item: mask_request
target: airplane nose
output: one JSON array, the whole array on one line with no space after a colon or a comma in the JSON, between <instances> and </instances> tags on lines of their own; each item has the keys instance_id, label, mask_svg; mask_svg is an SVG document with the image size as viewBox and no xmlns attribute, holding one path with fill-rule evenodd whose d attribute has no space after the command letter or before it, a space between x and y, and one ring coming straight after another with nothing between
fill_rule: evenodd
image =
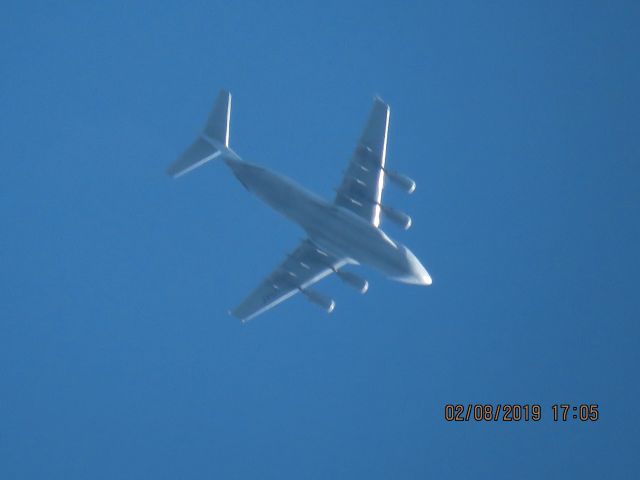
<instances>
[{"instance_id":1,"label":"airplane nose","mask_svg":"<svg viewBox=\"0 0 640 480\"><path fill-rule=\"evenodd\" d=\"M425 268L420 263L420 268L415 271L414 272L415 275L418 280L419 278L419 284L428 286L432 284L432 280L431 277Z\"/></svg>"},{"instance_id":2,"label":"airplane nose","mask_svg":"<svg viewBox=\"0 0 640 480\"><path fill-rule=\"evenodd\" d=\"M432 278L424 267L414 254L407 249L406 254L409 266L411 273L411 278L409 282L418 285L425 285L427 286L432 284Z\"/></svg>"}]
</instances>

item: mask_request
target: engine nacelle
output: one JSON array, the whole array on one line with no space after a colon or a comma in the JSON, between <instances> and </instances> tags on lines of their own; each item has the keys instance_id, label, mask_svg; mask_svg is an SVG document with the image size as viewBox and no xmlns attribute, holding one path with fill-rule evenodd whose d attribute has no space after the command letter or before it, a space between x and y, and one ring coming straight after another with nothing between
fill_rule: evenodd
<instances>
[{"instance_id":1,"label":"engine nacelle","mask_svg":"<svg viewBox=\"0 0 640 480\"><path fill-rule=\"evenodd\" d=\"M411 227L412 223L411 217L403 212L394 209L386 206L382 206L382 210L384 214L387 218L400 226L407 231Z\"/></svg>"},{"instance_id":2,"label":"engine nacelle","mask_svg":"<svg viewBox=\"0 0 640 480\"><path fill-rule=\"evenodd\" d=\"M336 273L340 279L351 286L355 288L362 294L367 292L369 286L368 281L350 272L346 271L338 270Z\"/></svg>"},{"instance_id":3,"label":"engine nacelle","mask_svg":"<svg viewBox=\"0 0 640 480\"><path fill-rule=\"evenodd\" d=\"M308 300L324 309L327 313L331 313L335 307L335 301L332 299L312 290L306 289L299 290L303 293Z\"/></svg>"},{"instance_id":4,"label":"engine nacelle","mask_svg":"<svg viewBox=\"0 0 640 480\"><path fill-rule=\"evenodd\" d=\"M386 171L387 177L395 184L399 187L406 191L406 193L410 194L414 192L416 188L416 183L414 180L407 176L394 171Z\"/></svg>"}]
</instances>

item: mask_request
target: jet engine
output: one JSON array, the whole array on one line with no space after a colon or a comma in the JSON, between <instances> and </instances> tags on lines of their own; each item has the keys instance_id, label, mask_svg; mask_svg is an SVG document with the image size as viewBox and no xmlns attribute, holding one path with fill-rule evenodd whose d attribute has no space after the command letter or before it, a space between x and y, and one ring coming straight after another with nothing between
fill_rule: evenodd
<instances>
[{"instance_id":1,"label":"jet engine","mask_svg":"<svg viewBox=\"0 0 640 480\"><path fill-rule=\"evenodd\" d=\"M336 273L341 280L353 287L357 289L360 293L364 294L368 289L368 281L352 273L347 271L337 270Z\"/></svg>"},{"instance_id":2,"label":"jet engine","mask_svg":"<svg viewBox=\"0 0 640 480\"><path fill-rule=\"evenodd\" d=\"M410 194L414 192L416 188L416 183L414 180L407 176L394 171L389 171L385 170L387 177L395 184L399 187L406 191L406 193Z\"/></svg>"},{"instance_id":3,"label":"jet engine","mask_svg":"<svg viewBox=\"0 0 640 480\"><path fill-rule=\"evenodd\" d=\"M312 290L306 289L299 289L305 296L308 300L324 309L327 313L331 313L335 307L335 301L332 299Z\"/></svg>"},{"instance_id":4,"label":"jet engine","mask_svg":"<svg viewBox=\"0 0 640 480\"><path fill-rule=\"evenodd\" d=\"M406 230L407 230L411 227L412 221L411 217L405 213L386 206L381 206L383 212L386 217Z\"/></svg>"}]
</instances>

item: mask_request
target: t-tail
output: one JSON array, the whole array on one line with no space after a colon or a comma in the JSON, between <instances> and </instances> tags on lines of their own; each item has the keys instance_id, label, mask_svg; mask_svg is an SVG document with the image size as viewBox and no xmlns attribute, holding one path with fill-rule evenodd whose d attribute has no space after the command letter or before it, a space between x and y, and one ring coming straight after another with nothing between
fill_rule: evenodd
<instances>
[{"instance_id":1,"label":"t-tail","mask_svg":"<svg viewBox=\"0 0 640 480\"><path fill-rule=\"evenodd\" d=\"M167 173L175 178L180 176L220 156L230 158L239 158L229 147L229 138L231 107L231 94L223 89L219 94L202 132L198 137L174 163L167 168Z\"/></svg>"}]
</instances>

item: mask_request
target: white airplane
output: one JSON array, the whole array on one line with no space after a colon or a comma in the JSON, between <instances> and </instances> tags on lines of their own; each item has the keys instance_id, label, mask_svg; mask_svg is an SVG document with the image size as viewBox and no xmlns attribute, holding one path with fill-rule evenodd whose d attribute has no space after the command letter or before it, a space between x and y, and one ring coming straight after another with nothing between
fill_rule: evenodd
<instances>
[{"instance_id":1,"label":"white airplane","mask_svg":"<svg viewBox=\"0 0 640 480\"><path fill-rule=\"evenodd\" d=\"M309 288L332 272L362 293L367 291L369 282L342 268L349 264L366 264L397 281L419 285L431 285L432 279L422 264L408 248L386 235L380 228L381 214L406 229L411 226L411 217L382 204L382 193L386 177L410 194L415 190L416 183L406 176L389 170L385 166L390 109L380 98L376 98L364 130L333 201L326 201L287 178L262 167L242 160L229 146L229 134L231 107L231 94L221 90L203 131L195 141L167 170L168 175L178 177L209 161L219 157L227 164L244 187L255 194L273 208L302 227L308 236L245 300L229 313L245 322L266 311L300 292L330 313L335 307L335 301Z\"/></svg>"}]
</instances>

